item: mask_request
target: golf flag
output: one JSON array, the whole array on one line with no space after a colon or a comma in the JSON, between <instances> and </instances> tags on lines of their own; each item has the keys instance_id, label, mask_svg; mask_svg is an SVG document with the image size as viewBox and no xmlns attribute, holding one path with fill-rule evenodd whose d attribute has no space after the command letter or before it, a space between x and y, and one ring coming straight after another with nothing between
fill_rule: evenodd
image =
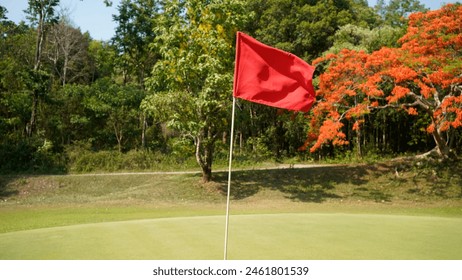
<instances>
[{"instance_id":1,"label":"golf flag","mask_svg":"<svg viewBox=\"0 0 462 280\"><path fill-rule=\"evenodd\" d=\"M315 68L296 56L290 53L268 46L241 32L237 32L236 54L233 95L238 98L274 107L297 111L301 111L305 112L309 111L315 100L315 91L312 84L312 78Z\"/></svg>"}]
</instances>

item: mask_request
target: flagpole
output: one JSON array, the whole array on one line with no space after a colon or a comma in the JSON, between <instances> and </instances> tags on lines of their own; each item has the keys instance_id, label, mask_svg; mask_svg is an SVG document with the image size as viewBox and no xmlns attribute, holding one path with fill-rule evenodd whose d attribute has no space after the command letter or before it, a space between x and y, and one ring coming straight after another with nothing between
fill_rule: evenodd
<instances>
[{"instance_id":1,"label":"flagpole","mask_svg":"<svg viewBox=\"0 0 462 280\"><path fill-rule=\"evenodd\" d=\"M231 128L230 142L229 161L228 178L227 193L226 214L225 230L224 251L224 260L227 260L228 243L229 221L230 199L231 184L232 162L233 149L234 135L234 129L235 111L236 99L233 95L232 113Z\"/></svg>"}]
</instances>

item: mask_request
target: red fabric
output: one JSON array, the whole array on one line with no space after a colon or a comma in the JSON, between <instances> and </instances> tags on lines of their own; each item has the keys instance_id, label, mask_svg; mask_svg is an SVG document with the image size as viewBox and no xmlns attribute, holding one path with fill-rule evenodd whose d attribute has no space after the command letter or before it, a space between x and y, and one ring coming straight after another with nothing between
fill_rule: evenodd
<instances>
[{"instance_id":1,"label":"red fabric","mask_svg":"<svg viewBox=\"0 0 462 280\"><path fill-rule=\"evenodd\" d=\"M312 77L315 68L296 56L292 54L266 45L243 33L238 32L237 37L233 95L238 98L244 99L253 102L286 109L305 112L309 111L315 100L315 92L312 83Z\"/></svg>"}]
</instances>

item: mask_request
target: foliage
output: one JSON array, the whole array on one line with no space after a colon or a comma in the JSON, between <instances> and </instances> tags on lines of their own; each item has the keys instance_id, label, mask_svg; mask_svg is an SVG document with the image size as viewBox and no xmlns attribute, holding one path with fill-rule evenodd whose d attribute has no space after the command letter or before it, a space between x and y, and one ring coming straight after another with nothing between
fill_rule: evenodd
<instances>
[{"instance_id":1,"label":"foliage","mask_svg":"<svg viewBox=\"0 0 462 280\"><path fill-rule=\"evenodd\" d=\"M347 49L360 51L361 50L368 53L378 50L383 47L398 47L398 39L403 35L400 28L392 27L387 25L376 27L372 29L366 27L362 27L350 24L343 26L334 34L333 45L326 53L339 53L342 49Z\"/></svg>"},{"instance_id":2,"label":"foliage","mask_svg":"<svg viewBox=\"0 0 462 280\"><path fill-rule=\"evenodd\" d=\"M115 151L100 151L96 152L77 146L71 146L66 152L69 158L67 165L70 172L84 173L93 172L107 172L130 171L142 171L163 170L167 171L178 170L186 170L192 167L195 167L194 161L190 158L179 160L181 157L165 155L159 152L155 152L147 150L139 150L141 151L132 150L126 153L122 153Z\"/></svg>"},{"instance_id":3,"label":"foliage","mask_svg":"<svg viewBox=\"0 0 462 280\"><path fill-rule=\"evenodd\" d=\"M149 74L156 60L156 53L149 51L149 44L154 40L155 36L154 28L156 23L155 19L159 12L160 4L160 0L136 0L136 1L122 0L118 8L118 15L113 16L114 21L118 23L112 42L118 53L117 62L118 66L121 70L124 84L131 81L141 86L144 86L144 80Z\"/></svg>"},{"instance_id":4,"label":"foliage","mask_svg":"<svg viewBox=\"0 0 462 280\"><path fill-rule=\"evenodd\" d=\"M57 6L59 5L60 0L28 0L28 6L25 11L28 15L27 19L41 28L46 24L49 23L53 23L57 22L58 18L55 14Z\"/></svg>"},{"instance_id":5,"label":"foliage","mask_svg":"<svg viewBox=\"0 0 462 280\"><path fill-rule=\"evenodd\" d=\"M462 46L461 33L461 23L458 15L462 10L461 5L448 5L439 10L411 15L408 31L400 41L402 48L384 48L369 55L361 51L344 50L337 55L330 54L316 61L316 64L330 61L327 71L320 76L320 88L318 92L318 103L314 109L308 142L315 140L315 144L310 148L313 152L330 141L335 145L349 144L342 129L345 120L354 121L353 130L360 136L365 116L374 111L386 108L393 108L406 111L411 116L422 114L427 115L431 121L425 129L434 137L438 153L443 157L451 157L452 153L447 145L446 133L457 129L462 125L461 96L461 63L460 50Z\"/></svg>"},{"instance_id":6,"label":"foliage","mask_svg":"<svg viewBox=\"0 0 462 280\"><path fill-rule=\"evenodd\" d=\"M254 0L248 1L247 9L255 14L255 20L251 21L246 28L249 34L265 43L291 52L308 61L318 56L339 41L335 34L336 30L341 30L343 25L354 26L365 30L379 25L379 16L368 6L366 1L266 1ZM238 153L256 154L257 150L268 151L275 160L281 160L285 157L304 156L298 149L303 143L308 127L303 116L239 100L236 112L236 130L238 137Z\"/></svg>"},{"instance_id":7,"label":"foliage","mask_svg":"<svg viewBox=\"0 0 462 280\"><path fill-rule=\"evenodd\" d=\"M159 23L155 30L157 36L152 46L161 55L161 59L154 65L152 78L148 79L149 88L152 93L143 103L143 109L161 122L167 122L169 126L177 131L184 137L191 137L196 147L196 158L203 171L203 180L207 183L211 178L212 162L215 142L227 128L229 112L229 99L231 90L233 67L233 51L234 34L247 19L242 2L237 0L215 1L210 1L205 4L201 1L191 0L166 2L162 8L164 12L159 18Z\"/></svg>"},{"instance_id":8,"label":"foliage","mask_svg":"<svg viewBox=\"0 0 462 280\"><path fill-rule=\"evenodd\" d=\"M116 53L113 46L106 42L97 41L91 40L88 46L88 54L90 58L92 66L91 69L91 81L93 82L99 78L112 77L115 67L116 69L115 62Z\"/></svg>"},{"instance_id":9,"label":"foliage","mask_svg":"<svg viewBox=\"0 0 462 280\"><path fill-rule=\"evenodd\" d=\"M64 173L66 170L66 159L64 155L53 150L53 143L49 141L42 141L37 138L31 138L33 139L21 140L17 142L6 141L0 142L0 158L3 158L0 162L0 173L31 173L36 174L52 172L55 173Z\"/></svg>"},{"instance_id":10,"label":"foliage","mask_svg":"<svg viewBox=\"0 0 462 280\"><path fill-rule=\"evenodd\" d=\"M25 13L28 22L15 23L9 20L7 10L0 7L0 149L3 172L34 171L50 168L50 172L72 169L77 159L75 152L83 146L81 153L88 163L95 162L102 170L105 165L108 169L139 168L129 159L140 151L157 155L145 157L147 161L189 162L195 158L202 167L206 178L210 177L212 162L225 167L230 140L234 141L236 165L240 159L247 164L263 161L283 162L288 158L308 160L319 159L352 160L360 158L392 157L404 153L418 153L432 149L435 144L434 137L426 131L437 131L448 147L460 153L462 145L462 132L458 124L460 85L456 80L461 70L459 36L451 22L450 12L410 15L423 8L417 0L379 2L376 8L368 7L366 0L303 0L297 1L177 0L173 1L155 0L121 1L117 9L115 37L106 42L95 40L71 23L70 15L61 10L56 0L31 0ZM313 115L306 116L239 100L236 109L235 139L229 139L230 106L236 30L241 30L267 44L290 51L308 61L322 54L327 59L318 60L315 84L323 91L345 86L347 95L338 94L341 101L329 101L320 95L318 109L314 108ZM324 141L313 154L298 149L313 146L325 119L335 123L335 114L329 115L327 111L329 102L342 118L338 124L340 131L324 129ZM438 97L422 98L432 105L442 103L431 115L419 105L400 107L415 103L417 99L410 93L399 99L406 89L419 97L428 90L438 92ZM343 75L340 64L352 62ZM328 89L329 76L339 80ZM333 142L346 144L341 147L333 146ZM91 168L82 163L82 170ZM334 135L334 139L326 140L328 135ZM309 141L303 146L307 133Z\"/></svg>"},{"instance_id":11,"label":"foliage","mask_svg":"<svg viewBox=\"0 0 462 280\"><path fill-rule=\"evenodd\" d=\"M325 50L332 46L333 36L339 27L349 24L356 23L362 26L369 26L369 24L375 24L376 18L371 8L368 7L366 1L353 1L347 0L335 1L331 0L327 1L317 1L307 0L301 1L279 0L253 0L249 2L250 8L256 12L256 22L252 22L252 26L247 27L257 36L255 37L265 43L292 53L308 61L317 57Z\"/></svg>"},{"instance_id":12,"label":"foliage","mask_svg":"<svg viewBox=\"0 0 462 280\"><path fill-rule=\"evenodd\" d=\"M402 27L407 25L407 18L411 13L418 12L423 12L427 11L424 5L417 0L390 0L387 6L384 0L378 0L375 8L382 19L387 25L394 27Z\"/></svg>"},{"instance_id":13,"label":"foliage","mask_svg":"<svg viewBox=\"0 0 462 280\"><path fill-rule=\"evenodd\" d=\"M0 5L0 20L2 21L6 19L6 17L7 9L4 7Z\"/></svg>"},{"instance_id":14,"label":"foliage","mask_svg":"<svg viewBox=\"0 0 462 280\"><path fill-rule=\"evenodd\" d=\"M138 109L145 93L137 87L132 85L120 85L112 83L109 79L100 79L89 87L89 94L86 95L83 101L84 106L95 120L100 119L106 120L102 123L102 138L106 139L99 139L104 143L108 143L106 133L112 131L111 138L117 140L117 147L120 153L126 144L128 139L134 139L126 135L130 133L137 133L140 127L139 122L139 115L140 113Z\"/></svg>"},{"instance_id":15,"label":"foliage","mask_svg":"<svg viewBox=\"0 0 462 280\"><path fill-rule=\"evenodd\" d=\"M38 109L40 98L48 92L48 88L46 78L48 75L47 71L41 69L43 51L45 43L45 36L48 32L49 26L57 22L58 18L55 14L55 7L59 4L59 0L28 0L28 8L24 11L28 14L28 18L31 23L36 26L36 34L37 32L35 47L35 54L31 76L32 77L29 89L32 97L31 114L30 120L28 125L26 128L27 136L30 137L36 132Z\"/></svg>"}]
</instances>

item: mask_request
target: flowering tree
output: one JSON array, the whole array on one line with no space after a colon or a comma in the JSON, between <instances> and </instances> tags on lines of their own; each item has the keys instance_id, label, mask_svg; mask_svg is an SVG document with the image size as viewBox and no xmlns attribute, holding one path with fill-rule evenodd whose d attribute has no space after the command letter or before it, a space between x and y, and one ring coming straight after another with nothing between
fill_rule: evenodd
<instances>
[{"instance_id":1,"label":"flowering tree","mask_svg":"<svg viewBox=\"0 0 462 280\"><path fill-rule=\"evenodd\" d=\"M436 144L435 150L443 158L455 156L447 144L447 133L462 126L462 17L462 4L448 4L439 10L412 14L409 19L409 26L407 32L400 40L401 48L383 48L371 54L360 51L343 50L337 55L329 54L312 62L318 66L327 64L327 70L319 76L320 81L316 104L312 110L311 127L306 146L312 145L309 151L314 152L327 142L336 145L347 145L346 136L342 129L345 120L354 121L353 130L360 134L365 115L375 110L390 108L407 111L409 115L427 114L431 121L425 129L431 134Z\"/></svg>"}]
</instances>

